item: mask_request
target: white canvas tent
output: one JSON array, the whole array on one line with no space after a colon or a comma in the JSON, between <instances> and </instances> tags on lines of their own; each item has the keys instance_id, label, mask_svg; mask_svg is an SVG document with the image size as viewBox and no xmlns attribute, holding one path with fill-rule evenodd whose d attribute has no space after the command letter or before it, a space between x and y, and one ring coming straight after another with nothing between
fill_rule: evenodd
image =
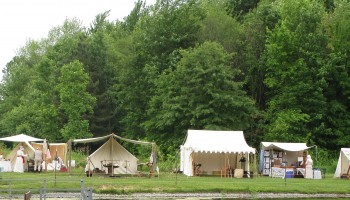
<instances>
[{"instance_id":1,"label":"white canvas tent","mask_svg":"<svg viewBox=\"0 0 350 200\"><path fill-rule=\"evenodd\" d=\"M200 170L210 175L227 167L231 167L234 169L243 167L246 171L250 171L249 160L249 154L255 154L255 149L251 147L247 144L242 131L222 131L200 130L188 130L186 141L180 148L181 151L180 156L180 169L186 176L194 176L194 163L201 163ZM248 158L247 162L244 162L244 166L241 166L240 159L243 157Z\"/></svg>"},{"instance_id":2,"label":"white canvas tent","mask_svg":"<svg viewBox=\"0 0 350 200\"><path fill-rule=\"evenodd\" d=\"M89 170L97 168L104 171L108 172L108 167L110 165L111 175L118 174L135 174L137 171L137 163L138 159L124 148L124 147L117 142L116 139L122 140L136 144L147 145L152 145L152 151L155 144L150 142L137 141L123 138L112 133L112 134L106 136L94 138L83 139L79 139L71 140L75 143L87 143L94 142L102 140L107 140L103 145L90 155L87 158L88 163L87 166Z\"/></svg>"},{"instance_id":3,"label":"white canvas tent","mask_svg":"<svg viewBox=\"0 0 350 200\"><path fill-rule=\"evenodd\" d=\"M17 142L19 143L17 145L6 158L10 160L11 164L11 169L13 169L17 154L17 151L21 145L22 146L24 147L24 153L28 155L28 158L33 158L34 152L35 151L34 147L29 143L32 142L44 141L44 139L41 139L33 137L24 134L20 134L18 135L10 136L8 137L0 138L0 141Z\"/></svg>"},{"instance_id":4,"label":"white canvas tent","mask_svg":"<svg viewBox=\"0 0 350 200\"><path fill-rule=\"evenodd\" d=\"M335 172L334 177L337 178L341 177L343 174L347 174L350 166L350 148L341 148L339 157L337 167Z\"/></svg>"},{"instance_id":5,"label":"white canvas tent","mask_svg":"<svg viewBox=\"0 0 350 200\"><path fill-rule=\"evenodd\" d=\"M309 147L304 143L292 143L272 142L261 142L261 146L260 161L259 169L261 172L264 168L264 156L266 156L263 151L267 150L271 152L276 151L280 151L284 153L280 155L282 156L279 158L282 159L287 162L287 165L293 165L297 163L298 163L298 156L299 158L303 156L303 152L308 149L314 147ZM266 166L271 166L272 159L267 159L269 160L269 164Z\"/></svg>"}]
</instances>

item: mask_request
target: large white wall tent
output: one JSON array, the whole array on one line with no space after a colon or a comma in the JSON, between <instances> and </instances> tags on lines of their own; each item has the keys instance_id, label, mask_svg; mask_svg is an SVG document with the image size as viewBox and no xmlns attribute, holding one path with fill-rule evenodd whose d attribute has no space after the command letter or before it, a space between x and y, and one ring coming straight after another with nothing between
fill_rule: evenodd
<instances>
[{"instance_id":1,"label":"large white wall tent","mask_svg":"<svg viewBox=\"0 0 350 200\"><path fill-rule=\"evenodd\" d=\"M337 178L341 177L343 175L350 176L349 172L350 164L350 148L341 148L341 149L338 161L337 167L335 172L334 177Z\"/></svg>"},{"instance_id":2,"label":"large white wall tent","mask_svg":"<svg viewBox=\"0 0 350 200\"><path fill-rule=\"evenodd\" d=\"M139 141L132 140L123 138L112 133L112 134L102 137L83 139L79 139L71 140L75 143L87 143L94 142L102 140L107 140L103 145L94 152L87 157L87 169L97 169L102 170L112 175L117 174L133 174L137 173L137 163L138 159L115 140L118 139L137 144L146 145L152 145L152 148L155 144L154 143Z\"/></svg>"},{"instance_id":3,"label":"large white wall tent","mask_svg":"<svg viewBox=\"0 0 350 200\"><path fill-rule=\"evenodd\" d=\"M251 147L247 144L242 131L222 131L200 130L188 130L186 141L180 148L181 151L180 156L180 169L186 176L194 176L196 172L195 173L196 164L199 164L201 172L210 175L214 175L216 172L224 170L225 168L238 169L243 169L246 171L250 171L250 159L249 161L250 154L255 154L255 149Z\"/></svg>"}]
</instances>

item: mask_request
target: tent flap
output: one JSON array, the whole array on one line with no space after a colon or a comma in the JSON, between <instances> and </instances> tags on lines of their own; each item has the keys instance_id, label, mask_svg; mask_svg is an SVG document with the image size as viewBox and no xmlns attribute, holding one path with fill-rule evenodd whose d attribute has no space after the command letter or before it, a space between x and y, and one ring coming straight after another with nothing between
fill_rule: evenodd
<instances>
[{"instance_id":1,"label":"tent flap","mask_svg":"<svg viewBox=\"0 0 350 200\"><path fill-rule=\"evenodd\" d=\"M341 176L342 174L346 174L347 173L350 166L350 148L341 148L338 161L336 170L334 176L336 178L342 177Z\"/></svg>"}]
</instances>

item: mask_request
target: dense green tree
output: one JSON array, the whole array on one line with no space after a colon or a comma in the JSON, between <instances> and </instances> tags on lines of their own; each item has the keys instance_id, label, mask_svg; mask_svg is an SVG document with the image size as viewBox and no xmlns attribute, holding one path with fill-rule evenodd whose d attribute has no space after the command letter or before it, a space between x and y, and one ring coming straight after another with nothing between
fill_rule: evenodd
<instances>
[{"instance_id":1,"label":"dense green tree","mask_svg":"<svg viewBox=\"0 0 350 200\"><path fill-rule=\"evenodd\" d=\"M226 9L228 13L232 16L238 18L236 19L242 20L244 15L248 13L255 8L256 8L260 0L228 0L227 3L227 7Z\"/></svg>"},{"instance_id":2,"label":"dense green tree","mask_svg":"<svg viewBox=\"0 0 350 200\"><path fill-rule=\"evenodd\" d=\"M297 1L285 0L279 2L279 11L281 18L280 23L269 33L267 48L267 72L265 82L269 88L268 116L267 117L268 121L265 139L281 141L298 141L311 142L318 137L316 130L320 127L325 116L326 99L322 93L326 85L323 72L324 62L328 51L327 46L327 38L321 23L325 14L323 5L318 1L309 0ZM285 137L280 136L283 131Z\"/></svg>"},{"instance_id":3,"label":"dense green tree","mask_svg":"<svg viewBox=\"0 0 350 200\"><path fill-rule=\"evenodd\" d=\"M212 1L204 1L201 6L206 13L205 17L201 21L201 26L200 30L198 34L198 40L201 44L206 41L214 41L221 44L225 49L227 51L236 55L239 55L239 50L243 48L244 34L243 26L233 18L228 15L227 14L224 9L225 1L220 1L216 2Z\"/></svg>"},{"instance_id":4,"label":"dense green tree","mask_svg":"<svg viewBox=\"0 0 350 200\"><path fill-rule=\"evenodd\" d=\"M34 67L35 73L32 80L33 85L28 96L30 100L31 98L31 103L28 103L32 109L33 115L33 121L28 122L32 125L32 131L42 138L46 138L50 141L62 141L63 137L59 134L59 130L62 124L62 120L60 119L59 106L59 101L58 94L55 88L57 84L58 80L59 69L55 66L53 61L45 57L43 57L41 61Z\"/></svg>"},{"instance_id":5,"label":"dense green tree","mask_svg":"<svg viewBox=\"0 0 350 200\"><path fill-rule=\"evenodd\" d=\"M7 135L15 133L26 133L32 135L38 136L38 133L33 130L33 128L38 122L35 121L35 109L32 104L32 100L30 97L31 92L33 89L33 82L35 74L34 68L40 61L44 48L41 43L37 41L29 40L24 47L22 47L12 61L7 64L1 87L2 97L0 105L1 114L0 119L1 134Z\"/></svg>"},{"instance_id":6,"label":"dense green tree","mask_svg":"<svg viewBox=\"0 0 350 200\"><path fill-rule=\"evenodd\" d=\"M85 68L89 73L90 79L89 90L90 94L97 98L93 113L89 117L91 131L97 136L105 135L113 132L113 126L111 121L114 117L114 108L108 91L113 84L113 80L116 75L111 67L108 63L109 57L106 39L108 32L112 32L114 26L106 19L109 15L109 10L96 16L94 21L90 28L90 35L84 42L84 58L81 58L81 62L83 63Z\"/></svg>"},{"instance_id":7,"label":"dense green tree","mask_svg":"<svg viewBox=\"0 0 350 200\"><path fill-rule=\"evenodd\" d=\"M161 0L143 14L133 33L132 44L131 48L135 49L134 58L129 64L128 69L125 69L120 81L118 97L119 101L123 102L122 113L126 113L122 121L124 126L130 137L144 137L145 133L144 128L140 125L147 120L146 112L149 101L154 94L154 82L162 71L172 67L174 65L170 57L182 48L187 48L195 45L198 32L200 27L199 22L203 17L203 13L200 7L199 1L195 0Z\"/></svg>"},{"instance_id":8,"label":"dense green tree","mask_svg":"<svg viewBox=\"0 0 350 200\"><path fill-rule=\"evenodd\" d=\"M167 153L179 147L188 129L230 130L243 130L249 127L253 116L257 112L253 100L249 98L242 89L242 84L235 81L235 77L240 73L230 67L231 58L222 46L214 42L206 42L195 48L181 51L181 59L176 65L176 69L167 71L162 74L158 80L156 86L156 94L151 101L151 106L148 112L150 118L145 124L146 129L155 135L151 135Z\"/></svg>"},{"instance_id":9,"label":"dense green tree","mask_svg":"<svg viewBox=\"0 0 350 200\"><path fill-rule=\"evenodd\" d=\"M256 103L261 110L264 110L266 107L266 102L267 98L266 96L267 88L264 82L266 71L266 47L267 31L273 29L280 18L275 6L272 5L270 1L262 1L255 10L246 15L243 25L244 27L245 37L243 47L239 55L240 59L240 62L236 62L239 67L244 75L245 81L245 88L249 94L255 99Z\"/></svg>"},{"instance_id":10,"label":"dense green tree","mask_svg":"<svg viewBox=\"0 0 350 200\"><path fill-rule=\"evenodd\" d=\"M217 1L181 0L158 0L155 5L146 6L144 0L138 0L129 15L122 20L108 21L109 11L98 14L89 27L83 27L81 21L75 18L64 21L62 25L51 29L46 38L37 41L29 40L4 69L4 77L0 85L0 136L18 133L25 133L55 141L63 141L75 137L97 136L112 132L136 139L155 140L166 153L174 152L184 138L187 128L205 129L244 130L247 140L256 147L262 139L279 141L308 142L330 150L337 150L341 147L350 145L349 127L350 83L349 56L350 6L348 0L303 0L299 1L285 0L221 0Z\"/></svg>"},{"instance_id":11,"label":"dense green tree","mask_svg":"<svg viewBox=\"0 0 350 200\"><path fill-rule=\"evenodd\" d=\"M350 121L348 120L350 116L350 65L349 61L350 49L350 37L349 33L350 29L350 23L348 19L350 16L350 2L341 0L335 3L336 6L333 13L330 13L328 18L325 18L325 26L327 27L327 31L330 37L330 41L329 45L333 52L329 55L328 64L324 71L325 71L328 86L324 93L327 99L327 107L326 120L322 123L322 127L318 129L319 137L315 139L316 143L330 150L338 151L342 147L350 145L350 138L349 134L350 128Z\"/></svg>"},{"instance_id":12,"label":"dense green tree","mask_svg":"<svg viewBox=\"0 0 350 200\"><path fill-rule=\"evenodd\" d=\"M57 90L59 91L60 103L60 107L64 112L66 116L66 122L64 126L61 130L62 136L67 140L73 138L78 138L91 137L92 135L89 129L89 124L88 120L84 118L86 114L93 111L93 107L95 103L96 98L90 95L87 91L89 80L89 76L84 70L83 65L79 61L75 61L67 65L64 65L61 69L61 73L59 79L59 83L57 86Z\"/></svg>"}]
</instances>

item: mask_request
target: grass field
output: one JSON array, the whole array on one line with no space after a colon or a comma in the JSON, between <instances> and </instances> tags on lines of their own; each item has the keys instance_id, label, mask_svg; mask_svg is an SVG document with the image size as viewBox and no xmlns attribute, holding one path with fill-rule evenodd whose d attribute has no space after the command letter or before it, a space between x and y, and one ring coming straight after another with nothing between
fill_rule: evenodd
<instances>
[{"instance_id":1,"label":"grass field","mask_svg":"<svg viewBox=\"0 0 350 200\"><path fill-rule=\"evenodd\" d=\"M127 194L144 192L149 193L160 193L164 192L169 193L217 192L224 193L300 193L315 194L330 193L345 194L350 192L350 180L333 178L333 174L326 174L326 178L317 180L298 178L285 179L262 176L251 178L244 178L240 179L234 178L208 177L188 177L180 174L166 173L160 174L159 177L150 177L129 176L113 177L98 175L94 174L92 177L88 177L79 169L75 169L72 173L62 172L46 172L40 173L26 172L22 174L6 172L0 174L0 191L5 192L10 189L14 192L22 193L29 190L35 193L39 193L40 188L46 187L50 191L68 191L80 189L83 183L86 188L88 187L92 188L94 193Z\"/></svg>"}]
</instances>

